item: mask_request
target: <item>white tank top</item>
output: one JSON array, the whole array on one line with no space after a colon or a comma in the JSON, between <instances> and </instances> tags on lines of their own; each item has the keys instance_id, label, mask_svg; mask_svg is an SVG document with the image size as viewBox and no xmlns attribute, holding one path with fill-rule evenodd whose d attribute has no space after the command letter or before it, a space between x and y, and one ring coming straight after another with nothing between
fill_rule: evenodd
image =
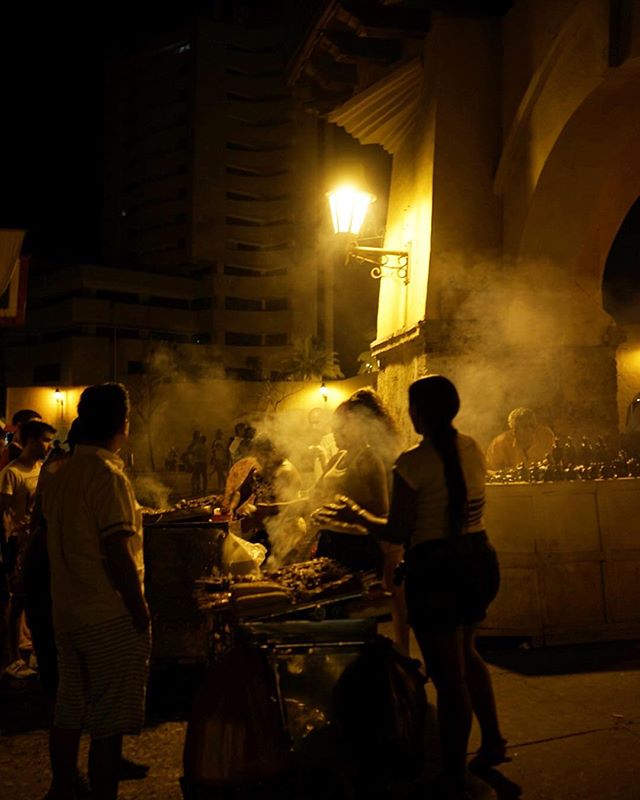
<instances>
[{"instance_id":1,"label":"white tank top","mask_svg":"<svg viewBox=\"0 0 640 800\"><path fill-rule=\"evenodd\" d=\"M448 495L442 459L429 439L423 439L421 443L400 455L393 469L417 495L415 528L411 535L411 546L430 540L442 538L448 535ZM484 454L476 441L467 435L458 432L457 443L462 468L467 488L467 507L462 533L472 533L484 530L483 512L485 503L485 486L486 464Z\"/></svg>"}]
</instances>

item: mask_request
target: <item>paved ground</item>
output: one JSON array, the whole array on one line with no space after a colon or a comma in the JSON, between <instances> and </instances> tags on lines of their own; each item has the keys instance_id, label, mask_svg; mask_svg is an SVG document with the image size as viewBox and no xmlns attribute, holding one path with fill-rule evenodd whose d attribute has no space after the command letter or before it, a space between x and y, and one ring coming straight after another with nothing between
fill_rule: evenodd
<instances>
[{"instance_id":1,"label":"paved ground","mask_svg":"<svg viewBox=\"0 0 640 800\"><path fill-rule=\"evenodd\" d=\"M505 734L509 738L512 761L493 773L490 778L501 800L520 796L531 800L640 800L640 645L633 643L610 643L606 644L532 650L503 647L489 651ZM0 688L0 799L5 800L38 800L45 794L49 779L45 733L35 685L18 690L4 683ZM145 781L122 783L120 795L123 800L180 800L181 794L177 781L180 774L186 700L175 691L179 684L171 679L155 689L153 722L138 739L128 739L125 750L129 756L152 765ZM197 675L189 675L184 684L195 686ZM398 796L411 797L407 790L397 792ZM477 747L477 733L474 729L472 745ZM424 790L417 794L426 798Z\"/></svg>"}]
</instances>

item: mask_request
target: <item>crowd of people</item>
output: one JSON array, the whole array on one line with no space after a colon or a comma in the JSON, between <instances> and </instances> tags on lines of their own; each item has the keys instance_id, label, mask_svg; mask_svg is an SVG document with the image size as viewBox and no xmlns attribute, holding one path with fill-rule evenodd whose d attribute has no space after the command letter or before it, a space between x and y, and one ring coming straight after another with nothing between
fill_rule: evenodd
<instances>
[{"instance_id":1,"label":"crowd of people","mask_svg":"<svg viewBox=\"0 0 640 800\"><path fill-rule=\"evenodd\" d=\"M125 388L115 383L89 387L83 394L66 442L68 450L52 439L57 431L32 410L19 411L12 419L14 456L0 473L0 499L3 523L0 598L1 615L4 673L15 680L34 676L36 665L51 717L50 740L52 783L48 798L97 797L116 798L119 778L143 777L149 768L121 756L122 734L139 732L142 724L150 650L150 617L143 590L142 528L140 510L118 453L128 436L128 397ZM77 769L79 740L83 728L91 733L88 780Z\"/></svg>"},{"instance_id":2,"label":"crowd of people","mask_svg":"<svg viewBox=\"0 0 640 800\"><path fill-rule=\"evenodd\" d=\"M281 564L318 555L334 558L352 570L376 570L391 595L394 637L398 648L408 653L411 627L437 691L442 756L441 797L466 798L472 781L465 759L473 710L481 723L482 743L475 764L494 766L506 760L506 743L500 731L489 671L475 647L475 633L499 587L499 567L483 525L485 458L477 442L452 427L460 404L454 385L442 376L430 376L414 382L409 391L409 413L421 443L403 453L394 422L374 389L359 389L329 416L322 408L310 413L308 435L288 454L272 438L239 423L230 442L217 430L210 446L202 432L195 430L184 457L191 469L194 492L205 492L209 467L214 467L219 490L225 484L225 503L244 535L262 543ZM76 798L78 746L81 729L90 732L89 780L93 797L115 799L122 766L122 736L141 730L150 653L150 615L145 598L141 511L119 453L128 435L129 402L125 387L114 383L91 386L83 392L65 448L51 450L56 430L32 411L16 421L14 457L0 473L0 502L4 520L2 543L3 605L10 674L33 674L27 655L35 647L41 679L52 710L50 744L52 776L50 800Z\"/></svg>"},{"instance_id":3,"label":"crowd of people","mask_svg":"<svg viewBox=\"0 0 640 800\"><path fill-rule=\"evenodd\" d=\"M190 442L182 452L173 444L165 455L164 466L165 470L171 472L179 471L191 473L191 494L196 495L205 495L208 491L217 492L224 491L228 473L233 464L248 454L256 430L243 422L236 424L233 436L225 439L222 429L216 429L209 444L207 436L199 430L194 430Z\"/></svg>"}]
</instances>

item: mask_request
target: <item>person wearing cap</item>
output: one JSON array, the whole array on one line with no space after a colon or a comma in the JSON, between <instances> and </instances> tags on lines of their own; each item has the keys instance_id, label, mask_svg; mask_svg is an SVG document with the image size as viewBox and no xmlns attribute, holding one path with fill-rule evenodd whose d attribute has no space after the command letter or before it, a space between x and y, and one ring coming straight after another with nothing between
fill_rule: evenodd
<instances>
[{"instance_id":1,"label":"person wearing cap","mask_svg":"<svg viewBox=\"0 0 640 800\"><path fill-rule=\"evenodd\" d=\"M34 419L41 420L41 416L37 411L30 409L22 409L13 414L11 425L6 427L5 431L7 438L6 446L0 454L0 469L3 469L9 463L17 458L20 454L23 446L22 439L22 425L27 422Z\"/></svg>"},{"instance_id":2,"label":"person wearing cap","mask_svg":"<svg viewBox=\"0 0 640 800\"><path fill-rule=\"evenodd\" d=\"M34 676L35 672L22 657L23 652L31 649L30 637L24 619L24 592L22 562L28 538L29 523L42 462L46 459L56 429L42 420L31 420L21 424L22 445L20 455L0 471L0 512L3 524L2 545L2 562L9 592L8 605L8 630L9 662L4 673L15 680Z\"/></svg>"},{"instance_id":3,"label":"person wearing cap","mask_svg":"<svg viewBox=\"0 0 640 800\"><path fill-rule=\"evenodd\" d=\"M551 452L554 444L554 434L551 429L538 423L535 412L529 408L519 407L511 411L508 416L508 430L494 438L490 444L486 454L488 470L495 470L514 468L520 464L528 465L541 461Z\"/></svg>"}]
</instances>

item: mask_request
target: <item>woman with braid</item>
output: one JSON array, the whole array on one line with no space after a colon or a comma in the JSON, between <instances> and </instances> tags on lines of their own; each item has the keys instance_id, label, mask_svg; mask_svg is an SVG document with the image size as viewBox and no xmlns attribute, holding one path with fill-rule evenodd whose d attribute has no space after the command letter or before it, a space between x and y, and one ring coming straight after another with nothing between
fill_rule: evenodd
<instances>
[{"instance_id":1,"label":"woman with braid","mask_svg":"<svg viewBox=\"0 0 640 800\"><path fill-rule=\"evenodd\" d=\"M467 774L466 755L473 710L480 724L482 739L480 751L474 760L476 767L494 766L506 760L506 743L500 731L490 673L475 646L476 626L483 620L499 586L499 570L495 551L490 544L482 522L485 499L485 463L482 451L474 439L457 431L451 424L460 407L456 387L443 376L433 375L414 382L409 389L409 412L416 432L423 437L419 444L401 454L395 465L391 507L388 520L375 517L345 498L316 515L323 526L338 529L341 524L361 524L378 537L385 549L404 547L403 575L409 619L437 693L438 720L442 753L442 773L438 782L439 797L460 800L474 796L473 783L480 782Z\"/></svg>"}]
</instances>

